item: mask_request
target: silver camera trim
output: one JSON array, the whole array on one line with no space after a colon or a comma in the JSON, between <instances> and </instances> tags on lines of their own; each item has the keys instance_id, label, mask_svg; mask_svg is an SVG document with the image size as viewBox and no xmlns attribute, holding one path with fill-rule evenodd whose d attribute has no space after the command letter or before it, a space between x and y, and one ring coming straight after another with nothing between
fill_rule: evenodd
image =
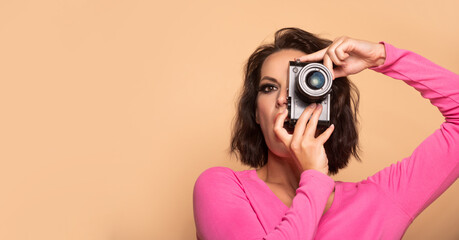
<instances>
[{"instance_id":1,"label":"silver camera trim","mask_svg":"<svg viewBox=\"0 0 459 240\"><path fill-rule=\"evenodd\" d=\"M331 77L331 72L323 65L319 63L302 63L295 61L291 61L289 65L289 72L287 93L288 105L288 120L291 126L295 126L296 122L304 110L310 103L304 101L297 95L299 90L297 86L297 82L300 71L305 71L309 69L321 69L324 73L328 73L326 77L330 77L331 81L329 81L331 84L328 88L326 96L322 91L322 95L326 97L319 103L323 106L322 112L319 117L319 124L324 124L329 125L330 121L330 115L331 85L333 81ZM325 90L325 84L324 87L319 91ZM312 65L311 68L307 66Z\"/></svg>"}]
</instances>

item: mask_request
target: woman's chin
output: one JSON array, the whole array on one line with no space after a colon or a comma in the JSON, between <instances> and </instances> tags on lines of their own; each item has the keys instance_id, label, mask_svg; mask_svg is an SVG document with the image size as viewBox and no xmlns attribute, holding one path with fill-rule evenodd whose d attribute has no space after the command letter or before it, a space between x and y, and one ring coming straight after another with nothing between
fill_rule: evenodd
<instances>
[{"instance_id":1,"label":"woman's chin","mask_svg":"<svg viewBox=\"0 0 459 240\"><path fill-rule=\"evenodd\" d=\"M281 158L290 158L291 156L288 150L283 146L279 146L279 147L271 149L271 148L269 149L270 153L276 157Z\"/></svg>"}]
</instances>

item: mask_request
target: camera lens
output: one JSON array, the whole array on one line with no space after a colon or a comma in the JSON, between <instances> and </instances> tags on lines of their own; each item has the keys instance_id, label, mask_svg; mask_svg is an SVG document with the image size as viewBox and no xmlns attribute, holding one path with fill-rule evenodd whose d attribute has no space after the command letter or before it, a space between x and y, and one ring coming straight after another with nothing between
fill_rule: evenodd
<instances>
[{"instance_id":1,"label":"camera lens","mask_svg":"<svg viewBox=\"0 0 459 240\"><path fill-rule=\"evenodd\" d=\"M315 72L310 72L306 77L306 82L307 86L311 88L316 90L321 88L324 86L325 82L325 76L321 73L317 71L313 71Z\"/></svg>"},{"instance_id":2,"label":"camera lens","mask_svg":"<svg viewBox=\"0 0 459 240\"><path fill-rule=\"evenodd\" d=\"M297 76L296 83L298 92L300 97L303 97L309 100L318 100L322 99L330 92L332 84L332 75L330 71L322 64L318 63L308 63L300 70Z\"/></svg>"}]
</instances>

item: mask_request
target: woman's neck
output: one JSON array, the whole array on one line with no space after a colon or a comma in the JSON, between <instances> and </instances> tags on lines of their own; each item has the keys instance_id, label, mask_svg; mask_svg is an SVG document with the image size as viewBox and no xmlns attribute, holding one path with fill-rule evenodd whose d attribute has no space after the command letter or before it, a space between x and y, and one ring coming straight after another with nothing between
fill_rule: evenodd
<instances>
[{"instance_id":1,"label":"woman's neck","mask_svg":"<svg viewBox=\"0 0 459 240\"><path fill-rule=\"evenodd\" d=\"M277 184L290 187L293 189L297 189L299 185L299 181L300 179L301 173L300 169L293 159L287 158L281 158L277 156L268 150L268 159L267 164L258 170L257 171L258 177L267 183Z\"/></svg>"}]
</instances>

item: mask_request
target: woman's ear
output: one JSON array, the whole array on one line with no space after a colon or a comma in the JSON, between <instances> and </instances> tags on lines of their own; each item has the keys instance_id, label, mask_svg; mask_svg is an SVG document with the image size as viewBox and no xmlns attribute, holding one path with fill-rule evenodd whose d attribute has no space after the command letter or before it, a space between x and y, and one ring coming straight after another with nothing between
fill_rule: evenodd
<instances>
[{"instance_id":1,"label":"woman's ear","mask_svg":"<svg viewBox=\"0 0 459 240\"><path fill-rule=\"evenodd\" d=\"M259 118L258 109L256 109L256 123L259 124L261 124L259 122Z\"/></svg>"}]
</instances>

